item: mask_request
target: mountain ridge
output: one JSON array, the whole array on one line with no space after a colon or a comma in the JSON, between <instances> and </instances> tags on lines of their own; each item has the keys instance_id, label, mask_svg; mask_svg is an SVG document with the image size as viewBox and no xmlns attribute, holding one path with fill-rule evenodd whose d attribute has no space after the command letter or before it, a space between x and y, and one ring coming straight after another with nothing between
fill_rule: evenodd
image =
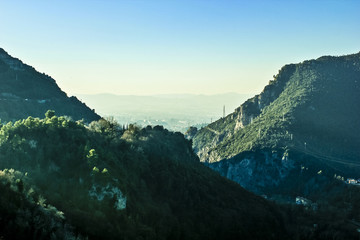
<instances>
[{"instance_id":1,"label":"mountain ridge","mask_svg":"<svg viewBox=\"0 0 360 240\"><path fill-rule=\"evenodd\" d=\"M15 214L9 210L16 209L6 197L17 195L16 203L21 204L21 199L30 200L30 208L33 203L41 204L45 209L39 209L40 213L36 219L44 219L46 228L38 232L48 236L54 232L61 236L69 230L92 239L230 239L238 238L247 239L287 239L287 229L282 223L281 211L272 203L249 192L201 164L191 148L191 141L186 140L182 134L170 132L161 126L141 128L131 125L126 130L115 124L102 119L87 126L79 122L71 121L48 112L44 119L30 118L3 125L0 132L0 168L5 170L0 172L0 189L5 189L8 194L4 197L0 194L0 201L5 205L0 207L0 237L3 233L7 239L23 239L23 233L15 229L24 229L36 239L48 239L30 231L33 224L40 221L31 221L31 216L26 215L27 208L22 208ZM67 228L51 229L51 220L54 216L57 224L59 215L72 225ZM43 197L35 196L29 185L30 180ZM3 225L16 228L2 230ZM48 208L53 210L44 217L42 212L48 212ZM18 218L18 222L6 221ZM7 181L1 181L3 175ZM46 198L49 204L44 204Z\"/></svg>"},{"instance_id":2,"label":"mountain ridge","mask_svg":"<svg viewBox=\"0 0 360 240\"><path fill-rule=\"evenodd\" d=\"M74 121L64 116L57 117L54 111L48 110L43 118L29 116L16 122L0 123L0 177L0 239L119 239L291 239L328 239L334 236L340 239L358 239L357 226L353 226L353 222L359 221L356 203L360 202L360 193L353 190L343 198L350 197L354 207L340 205L335 211L324 203L317 212L316 206L279 206L246 190L234 182L222 177L202 164L192 150L192 141L185 139L183 134L169 131L162 126L148 126L142 129L135 125L121 126L115 121L102 119L86 124L82 121ZM259 136L259 142L251 143L250 150L267 140L274 141L255 151L242 152L225 160L207 165L234 181L238 178L250 180L246 188L260 192L270 184L281 186L278 176L294 181L295 177L312 177L303 188L312 190L327 181L325 174L329 174L326 168L309 167L304 165L312 161L305 151L297 176L287 173L299 167L296 162L301 156L293 159L294 150L283 148L282 135L268 137L264 134ZM223 135L221 140L225 140L258 123L270 123L262 129L268 133L274 126L266 119L255 119L232 135L226 136L217 126L235 119L230 115L204 130L216 135ZM15 72L24 67L15 62L10 64L0 60L0 75L10 70L12 78L0 80L17 80ZM20 99L25 102L26 92L9 91L1 96L14 102ZM261 109L265 115L277 110L270 107L276 100ZM281 120L279 129L293 125ZM290 193L294 187L287 185L276 189L283 191L287 186ZM340 186L340 181L333 179L334 186ZM53 90L59 94L57 85L53 84ZM41 96L39 92L33 91L34 97ZM234 120L231 126L234 131L236 124ZM296 92L302 100L302 92ZM281 149L268 148L273 145ZM275 116L285 118L281 113Z\"/></svg>"},{"instance_id":3,"label":"mountain ridge","mask_svg":"<svg viewBox=\"0 0 360 240\"><path fill-rule=\"evenodd\" d=\"M53 109L62 114L71 117L76 120L83 119L88 122L100 119L100 116L96 114L94 110L89 109L85 104L81 102L74 96L68 97L66 93L61 90L54 79L44 73L40 73L33 67L24 63L20 60L9 55L4 49L0 48L0 101L1 105L0 114L1 121L12 121L28 117L29 116L42 117L48 109Z\"/></svg>"},{"instance_id":4,"label":"mountain ridge","mask_svg":"<svg viewBox=\"0 0 360 240\"><path fill-rule=\"evenodd\" d=\"M199 156L201 161L213 166L224 176L228 175L244 186L247 182L252 184L249 190L258 191L265 186L251 182L254 172L268 165L267 170L273 166L275 173L269 174L273 187L285 180L287 175L301 168L302 155L323 163L316 171L320 171L320 167L329 169L328 176L336 174L358 177L360 151L358 147L360 143L358 126L360 122L360 96L360 53L336 57L324 56L314 60L310 60L297 64L285 65L269 83L259 95L249 99L232 113L200 130L196 134L193 139L194 149ZM290 169L286 168L286 159L291 160L294 166ZM246 158L240 157L242 153L251 155L251 161L247 162ZM240 178L234 176L240 176L241 169L248 173ZM260 151L263 155L256 161L256 155ZM228 161L234 164L224 168ZM277 157L265 157L271 155L276 152ZM263 169L256 174L265 174ZM314 162L307 164L315 166ZM265 181L263 185L270 185Z\"/></svg>"}]
</instances>

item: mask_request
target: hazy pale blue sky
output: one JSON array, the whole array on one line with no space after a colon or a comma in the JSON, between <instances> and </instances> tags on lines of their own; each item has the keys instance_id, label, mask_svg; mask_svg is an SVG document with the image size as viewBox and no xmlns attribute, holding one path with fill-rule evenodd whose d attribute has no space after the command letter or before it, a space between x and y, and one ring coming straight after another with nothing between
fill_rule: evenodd
<instances>
[{"instance_id":1,"label":"hazy pale blue sky","mask_svg":"<svg viewBox=\"0 0 360 240\"><path fill-rule=\"evenodd\" d=\"M62 89L70 94L84 93L147 94L172 93L187 93L212 94L228 92L251 93L259 93L272 77L286 63L295 63L325 55L341 55L360 52L360 1L353 0L269 1L196 1L135 1L88 1L36 1L0 0L0 46L10 54L35 67L38 71L47 73L54 78Z\"/></svg>"}]
</instances>

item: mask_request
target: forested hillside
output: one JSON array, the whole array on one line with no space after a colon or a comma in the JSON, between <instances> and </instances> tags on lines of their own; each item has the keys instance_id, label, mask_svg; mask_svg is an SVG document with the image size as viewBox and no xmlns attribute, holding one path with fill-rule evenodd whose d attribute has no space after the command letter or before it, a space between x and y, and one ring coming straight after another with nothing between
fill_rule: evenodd
<instances>
[{"instance_id":1,"label":"forested hillside","mask_svg":"<svg viewBox=\"0 0 360 240\"><path fill-rule=\"evenodd\" d=\"M139 127L131 124L125 128L114 121L102 119L75 98L68 98L50 77L37 73L34 69L11 57L1 50L0 55L1 106L0 141L0 239L251 239L358 239L360 190L358 186L346 185L343 178L348 174L357 177L359 162L359 108L360 54L338 57L324 57L299 64L286 65L261 93L243 104L231 114L198 131L192 127L188 132L190 140L185 139L183 134L169 131L160 126ZM292 203L299 194L312 200L306 204L286 204L278 205L265 198L269 198L284 203ZM44 107L54 107L62 116L57 116L53 110L47 111L44 118L39 118ZM235 182L252 191L261 194L269 194L261 197L247 191ZM200 159L193 153L192 141ZM9 120L23 118L14 122Z\"/></svg>"},{"instance_id":2,"label":"forested hillside","mask_svg":"<svg viewBox=\"0 0 360 240\"><path fill-rule=\"evenodd\" d=\"M59 240L63 236L96 239L232 239L236 238L249 239L281 239L287 236L280 210L274 205L246 191L236 184L225 179L201 164L191 148L191 142L185 139L181 133L172 133L159 126L141 129L131 125L126 130L119 127L116 123L103 120L91 123L87 128L80 122L70 121L63 117L56 117L53 111L48 111L44 120L32 117L2 126L0 134L0 169L8 169L1 172L2 180L2 187L8 194L1 196L2 205L0 210L1 222L0 235L7 239L22 239L28 234L33 234L30 238L45 239L56 235ZM38 223L44 224L43 230L38 230ZM21 206L17 211L15 206Z\"/></svg>"},{"instance_id":3,"label":"forested hillside","mask_svg":"<svg viewBox=\"0 0 360 240\"><path fill-rule=\"evenodd\" d=\"M303 194L318 191L311 183L310 179L316 178L318 172L331 179L335 174L345 177L360 177L359 173L360 165L359 159L360 155L360 91L360 53L351 55L336 57L327 56L297 64L285 65L264 89L263 92L248 100L231 114L205 127L197 132L193 139L194 147L202 162L209 163L212 168L231 179L238 182L243 186L258 193L265 192L270 193L281 186L286 187L290 182L299 186L292 194ZM306 178L302 178L304 182L292 181L304 175L308 170L312 173Z\"/></svg>"},{"instance_id":4,"label":"forested hillside","mask_svg":"<svg viewBox=\"0 0 360 240\"><path fill-rule=\"evenodd\" d=\"M11 56L0 47L0 119L4 122L27 118L28 116L41 117L49 109L55 109L59 114L68 116L76 120L84 119L88 123L94 120L100 119L100 116L90 109L83 103L73 96L69 97L59 88L54 79L47 75L37 72L34 68Z\"/></svg>"}]
</instances>

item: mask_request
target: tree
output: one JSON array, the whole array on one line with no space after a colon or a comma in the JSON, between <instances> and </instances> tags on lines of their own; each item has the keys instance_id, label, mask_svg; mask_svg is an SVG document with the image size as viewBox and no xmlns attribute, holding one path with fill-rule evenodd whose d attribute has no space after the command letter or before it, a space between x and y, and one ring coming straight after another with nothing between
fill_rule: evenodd
<instances>
[{"instance_id":1,"label":"tree","mask_svg":"<svg viewBox=\"0 0 360 240\"><path fill-rule=\"evenodd\" d=\"M45 117L48 118L53 118L51 117L55 116L55 111L53 110L49 110L45 113Z\"/></svg>"},{"instance_id":2,"label":"tree","mask_svg":"<svg viewBox=\"0 0 360 240\"><path fill-rule=\"evenodd\" d=\"M95 166L97 164L98 160L98 155L95 150L96 149L90 149L89 152L90 153L86 156L87 158L88 163L90 167Z\"/></svg>"},{"instance_id":3,"label":"tree","mask_svg":"<svg viewBox=\"0 0 360 240\"><path fill-rule=\"evenodd\" d=\"M199 130L195 127L192 126L186 131L185 136L188 136L189 138L193 138L197 132Z\"/></svg>"}]
</instances>

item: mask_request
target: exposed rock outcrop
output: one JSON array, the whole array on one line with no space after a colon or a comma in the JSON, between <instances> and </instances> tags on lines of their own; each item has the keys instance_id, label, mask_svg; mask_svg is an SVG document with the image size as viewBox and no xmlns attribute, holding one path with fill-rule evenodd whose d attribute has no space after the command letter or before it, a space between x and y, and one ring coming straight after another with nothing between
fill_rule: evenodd
<instances>
[{"instance_id":1,"label":"exposed rock outcrop","mask_svg":"<svg viewBox=\"0 0 360 240\"><path fill-rule=\"evenodd\" d=\"M358 127L360 123L360 53L350 55L335 57L328 56L295 64L285 65L261 93L246 101L233 113L205 127L197 132L193 139L194 149L201 161L210 165L210 167L252 191L259 192L263 189L269 189L283 183L291 171L291 164L287 165L281 157L276 157L266 154L288 150L294 151L303 157L292 156L291 161L310 161L309 166L314 170L313 174L317 175L317 171L325 167L336 170L333 174L341 174L354 175L358 174L360 168L359 159L360 132ZM301 180L305 183L310 183L314 176L309 174ZM308 193L315 189L311 184L306 184L310 187ZM262 154L247 154L246 153L257 153L262 152ZM305 189L301 185L298 189ZM320 162L319 166L313 167Z\"/></svg>"},{"instance_id":2,"label":"exposed rock outcrop","mask_svg":"<svg viewBox=\"0 0 360 240\"><path fill-rule=\"evenodd\" d=\"M239 108L235 109L235 113L237 114L236 123L234 131L236 131L242 128L251 123L254 119L260 115L262 111L265 107L270 105L275 99L277 99L284 89L286 85L287 81L289 81L290 77L294 72L296 68L296 64L289 64L291 65L286 65L280 70L278 75L274 76L274 80L271 80L261 93L243 103Z\"/></svg>"},{"instance_id":3,"label":"exposed rock outcrop","mask_svg":"<svg viewBox=\"0 0 360 240\"><path fill-rule=\"evenodd\" d=\"M290 173L291 171L295 169L295 161L288 157L287 153L274 153L267 151L261 151L259 152L251 152L236 156L232 158L215 163L209 164L209 167L218 172L223 176L238 183L243 187L253 192L260 194L267 193L265 189L274 188L280 184Z\"/></svg>"}]
</instances>

